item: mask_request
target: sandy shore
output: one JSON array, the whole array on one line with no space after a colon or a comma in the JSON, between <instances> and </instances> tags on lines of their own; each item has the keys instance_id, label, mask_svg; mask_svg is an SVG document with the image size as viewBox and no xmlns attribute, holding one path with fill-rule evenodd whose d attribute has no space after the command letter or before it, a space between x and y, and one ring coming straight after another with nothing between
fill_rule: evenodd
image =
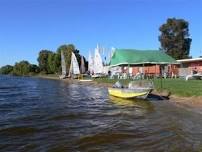
<instances>
[{"instance_id":1,"label":"sandy shore","mask_svg":"<svg viewBox=\"0 0 202 152\"><path fill-rule=\"evenodd\" d=\"M201 109L202 111L202 96L184 97L177 96L173 94L169 94L169 92L163 91L164 92L159 92L155 90L151 92L153 94L160 97L164 98L164 99L169 101L175 104L187 107L196 108ZM49 79L63 81L69 84L76 84L89 85L93 85L101 87L111 87L112 85L113 84L107 83L99 83L95 81L86 82L82 82L78 80L74 79L59 79L59 77L54 76L50 76L38 75L40 76L35 76L37 77L47 79Z\"/></svg>"}]
</instances>

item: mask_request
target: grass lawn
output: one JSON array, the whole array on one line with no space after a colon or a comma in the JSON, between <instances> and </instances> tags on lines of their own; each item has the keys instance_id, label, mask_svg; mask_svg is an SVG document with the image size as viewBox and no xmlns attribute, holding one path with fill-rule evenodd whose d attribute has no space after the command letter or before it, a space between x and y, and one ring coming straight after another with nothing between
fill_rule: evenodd
<instances>
[{"instance_id":1,"label":"grass lawn","mask_svg":"<svg viewBox=\"0 0 202 152\"><path fill-rule=\"evenodd\" d=\"M171 94L184 97L198 96L202 96L202 80L192 80L186 81L183 79L162 79L162 90L166 90L170 92L171 92ZM114 82L118 81L117 79L99 78L94 81L97 81L99 83L116 83ZM153 79L154 84L155 88L157 91L161 91L161 79ZM119 80L119 81L125 85L126 85L132 80Z\"/></svg>"},{"instance_id":2,"label":"grass lawn","mask_svg":"<svg viewBox=\"0 0 202 152\"><path fill-rule=\"evenodd\" d=\"M171 92L171 94L175 94L175 95L187 97L194 96L202 96L202 80L190 80L186 81L183 79L162 79L162 86L163 90L166 90ZM155 89L159 91L161 88L161 80L159 79L155 79L154 81Z\"/></svg>"}]
</instances>

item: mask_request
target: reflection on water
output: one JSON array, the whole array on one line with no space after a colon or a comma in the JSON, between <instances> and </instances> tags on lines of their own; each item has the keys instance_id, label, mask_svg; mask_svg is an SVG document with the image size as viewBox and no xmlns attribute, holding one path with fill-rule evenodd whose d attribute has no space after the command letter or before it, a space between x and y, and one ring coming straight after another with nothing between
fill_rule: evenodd
<instances>
[{"instance_id":1,"label":"reflection on water","mask_svg":"<svg viewBox=\"0 0 202 152\"><path fill-rule=\"evenodd\" d=\"M80 84L71 84L61 81L37 79L38 78L14 77L0 76L0 151L49 151L53 152L70 151L144 151L188 151L199 151L202 140L202 121L201 114L190 111L173 105L166 101L160 100L126 100L114 97L108 96L107 89L103 87L97 87L92 85Z\"/></svg>"},{"instance_id":2,"label":"reflection on water","mask_svg":"<svg viewBox=\"0 0 202 152\"><path fill-rule=\"evenodd\" d=\"M109 96L110 101L115 104L119 106L130 107L134 107L146 109L150 110L148 109L152 109L154 108L151 102L147 99L136 99L138 98L130 99L125 99L112 96Z\"/></svg>"}]
</instances>

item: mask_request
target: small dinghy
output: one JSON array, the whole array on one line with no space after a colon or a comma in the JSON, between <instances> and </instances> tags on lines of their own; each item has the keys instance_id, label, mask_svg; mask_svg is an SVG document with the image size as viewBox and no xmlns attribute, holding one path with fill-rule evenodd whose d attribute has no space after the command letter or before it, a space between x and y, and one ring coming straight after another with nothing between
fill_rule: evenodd
<instances>
[{"instance_id":1,"label":"small dinghy","mask_svg":"<svg viewBox=\"0 0 202 152\"><path fill-rule=\"evenodd\" d=\"M116 97L128 99L135 98L143 98L143 99L147 98L148 94L152 91L153 87L153 84L151 82L147 84L146 84L142 82L138 82L138 83L133 81L129 83L128 87L123 87L123 86L120 82L116 82L115 85L112 86L114 87L108 88L109 95L115 96Z\"/></svg>"}]
</instances>

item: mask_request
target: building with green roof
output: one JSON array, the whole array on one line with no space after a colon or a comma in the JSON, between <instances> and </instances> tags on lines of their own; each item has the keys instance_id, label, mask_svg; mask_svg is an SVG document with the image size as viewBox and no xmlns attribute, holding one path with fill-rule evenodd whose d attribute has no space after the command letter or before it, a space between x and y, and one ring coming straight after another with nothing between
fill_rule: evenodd
<instances>
[{"instance_id":1,"label":"building with green roof","mask_svg":"<svg viewBox=\"0 0 202 152\"><path fill-rule=\"evenodd\" d=\"M178 64L176 60L162 51L158 50L144 50L126 49L115 49L115 51L112 56L110 61L110 65L111 67L116 66L126 66L131 65L129 66L142 65L161 65L174 64Z\"/></svg>"}]
</instances>

